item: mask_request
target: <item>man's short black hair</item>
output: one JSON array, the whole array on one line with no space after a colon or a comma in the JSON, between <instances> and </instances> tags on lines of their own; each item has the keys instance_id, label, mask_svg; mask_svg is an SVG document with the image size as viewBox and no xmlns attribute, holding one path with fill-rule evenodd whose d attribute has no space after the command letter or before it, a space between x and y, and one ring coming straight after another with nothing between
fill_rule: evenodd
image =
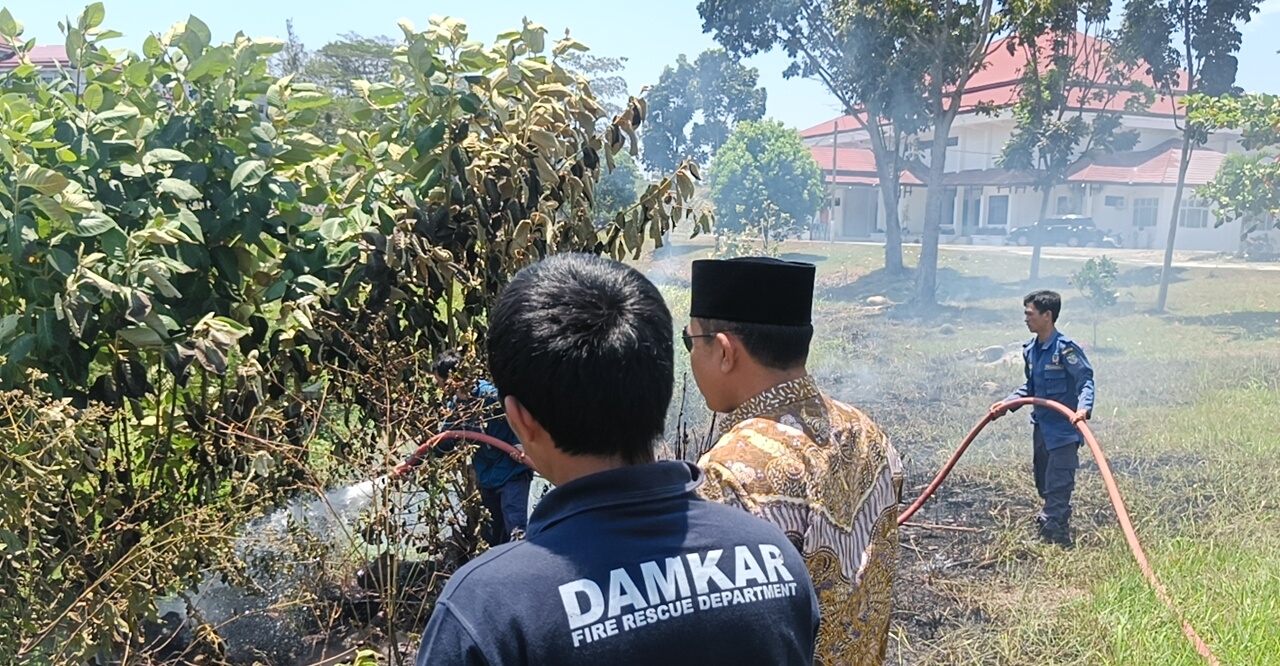
<instances>
[{"instance_id":1,"label":"man's short black hair","mask_svg":"<svg viewBox=\"0 0 1280 666\"><path fill-rule=\"evenodd\" d=\"M1024 306L1032 304L1039 313L1052 312L1052 320L1056 323L1060 315L1062 304L1061 296L1056 292L1048 290L1038 290L1029 294L1025 297L1023 302Z\"/></svg>"},{"instance_id":2,"label":"man's short black hair","mask_svg":"<svg viewBox=\"0 0 1280 666\"><path fill-rule=\"evenodd\" d=\"M450 377L451 373L461 365L461 357L456 351L445 351L436 356L431 366L431 373L437 377L446 378Z\"/></svg>"},{"instance_id":3,"label":"man's short black hair","mask_svg":"<svg viewBox=\"0 0 1280 666\"><path fill-rule=\"evenodd\" d=\"M557 448L572 455L619 456L630 465L654 460L654 444L662 437L673 390L673 328L671 315L657 288L638 271L615 261L584 254L562 254L547 259L519 271L503 291L492 313L487 345L492 378L501 395L516 397L553 439Z\"/></svg>"},{"instance_id":4,"label":"man's short black hair","mask_svg":"<svg viewBox=\"0 0 1280 666\"><path fill-rule=\"evenodd\" d=\"M701 319L703 334L723 332L731 333L738 338L749 355L763 366L777 370L789 370L806 365L814 330L812 325L798 326L734 322L711 319Z\"/></svg>"}]
</instances>

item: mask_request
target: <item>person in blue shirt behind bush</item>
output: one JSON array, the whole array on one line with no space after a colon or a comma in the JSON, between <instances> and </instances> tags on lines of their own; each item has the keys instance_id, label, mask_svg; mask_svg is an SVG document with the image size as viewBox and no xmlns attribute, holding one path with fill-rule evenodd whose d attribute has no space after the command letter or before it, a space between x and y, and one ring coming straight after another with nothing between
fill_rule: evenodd
<instances>
[{"instance_id":1,"label":"person in blue shirt behind bush","mask_svg":"<svg viewBox=\"0 0 1280 666\"><path fill-rule=\"evenodd\" d=\"M498 448L479 443L475 448L472 461L482 502L491 518L482 531L483 538L491 547L522 538L527 525L528 501L533 473L527 466ZM442 422L442 430L466 430L483 433L519 448L519 440L509 425L499 400L497 389L488 380L480 380L471 386L455 376L461 363L461 357L456 352L444 352L432 363L432 371L447 396L452 396L446 407L450 415ZM442 441L434 450L438 456L453 451L461 440Z\"/></svg>"}]
</instances>

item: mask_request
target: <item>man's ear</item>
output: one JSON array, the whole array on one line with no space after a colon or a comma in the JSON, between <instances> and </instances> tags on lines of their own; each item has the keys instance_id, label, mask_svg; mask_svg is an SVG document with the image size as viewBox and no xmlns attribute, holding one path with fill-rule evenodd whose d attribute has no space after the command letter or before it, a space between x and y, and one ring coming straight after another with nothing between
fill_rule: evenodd
<instances>
[{"instance_id":1,"label":"man's ear","mask_svg":"<svg viewBox=\"0 0 1280 666\"><path fill-rule=\"evenodd\" d=\"M740 356L744 351L738 341L726 333L720 331L713 340L714 345L721 358L718 360L721 373L728 374L741 362Z\"/></svg>"},{"instance_id":2,"label":"man's ear","mask_svg":"<svg viewBox=\"0 0 1280 666\"><path fill-rule=\"evenodd\" d=\"M545 431L518 399L513 396L507 396L503 402L508 422L521 442L526 445L532 441L539 441L547 436Z\"/></svg>"}]
</instances>

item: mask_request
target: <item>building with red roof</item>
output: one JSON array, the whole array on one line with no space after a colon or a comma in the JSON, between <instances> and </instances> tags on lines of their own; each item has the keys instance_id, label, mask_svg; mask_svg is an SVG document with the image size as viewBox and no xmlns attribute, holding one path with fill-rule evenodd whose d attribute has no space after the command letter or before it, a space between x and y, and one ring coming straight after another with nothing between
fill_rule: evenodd
<instances>
[{"instance_id":1,"label":"building with red roof","mask_svg":"<svg viewBox=\"0 0 1280 666\"><path fill-rule=\"evenodd\" d=\"M49 46L35 46L27 54L28 59L37 69L41 77L51 80L59 76L59 68L67 69L70 65L65 47L61 45L51 45ZM16 68L22 63L14 49L6 44L0 44L0 77Z\"/></svg>"},{"instance_id":2,"label":"building with red roof","mask_svg":"<svg viewBox=\"0 0 1280 666\"><path fill-rule=\"evenodd\" d=\"M1101 155L1075 163L1066 180L1050 192L1048 215L1081 215L1092 218L1097 227L1117 235L1126 247L1163 247L1171 217L1181 151L1181 135L1175 120L1181 95L1153 95L1153 102L1141 111L1125 111L1133 92L1108 89L1102 95L1082 95L1076 108L1088 117L1095 112L1121 113L1123 128L1136 131L1140 139L1132 151ZM1011 111L1017 99L1027 53L1022 49L1009 50L1005 41L991 47L985 68L971 79L949 137L944 185L952 201L950 224L944 219L944 240L998 245L1010 229L1034 224L1038 220L1043 193L1034 189L1034 174L1008 171L997 165L998 156L1016 127ZM830 188L829 204L819 226L833 240L881 240L884 219L875 162L865 132L865 117L846 115L801 131ZM1194 188L1213 179L1227 154L1241 151L1236 133L1218 132L1193 152L1179 215L1179 249L1235 251L1241 246L1239 222L1215 228L1216 218L1210 205L1194 196ZM907 239L918 237L922 228L931 133L913 138L914 149L907 154L909 167L903 174L899 216ZM1081 51L1101 54L1102 44L1078 33ZM1131 79L1150 86L1151 78L1141 68L1131 73ZM1082 58L1081 75L1089 76L1090 57Z\"/></svg>"}]
</instances>

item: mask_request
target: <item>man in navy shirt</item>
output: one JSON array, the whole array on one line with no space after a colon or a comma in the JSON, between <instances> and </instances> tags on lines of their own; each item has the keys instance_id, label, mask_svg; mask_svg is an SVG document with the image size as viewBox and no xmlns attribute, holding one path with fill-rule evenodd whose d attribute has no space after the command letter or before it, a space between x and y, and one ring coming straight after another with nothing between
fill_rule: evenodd
<instances>
[{"instance_id":1,"label":"man in navy shirt","mask_svg":"<svg viewBox=\"0 0 1280 666\"><path fill-rule=\"evenodd\" d=\"M417 655L417 666L497 665L758 665L811 664L818 621L816 598L801 557L778 528L743 511L700 499L694 489L703 481L699 469L685 462L654 462L654 444L662 436L673 387L673 324L659 291L637 271L612 260L565 253L524 269L513 278L492 312L488 343L490 369L510 422L536 469L556 486L535 508L524 540L494 548L457 571L438 600Z\"/></svg>"},{"instance_id":2,"label":"man in navy shirt","mask_svg":"<svg viewBox=\"0 0 1280 666\"><path fill-rule=\"evenodd\" d=\"M528 467L496 447L478 443L473 453L472 462L482 502L491 516L483 531L483 537L491 547L521 538L527 526L528 500L533 474ZM447 395L453 394L447 406L452 415L442 423L442 430L468 430L483 433L519 448L519 441L503 414L497 390L489 381L481 380L470 387L454 375L462 361L456 352L446 352L439 355L432 364L432 371ZM451 452L459 440L446 440L435 447L433 454L440 455Z\"/></svg>"},{"instance_id":3,"label":"man in navy shirt","mask_svg":"<svg viewBox=\"0 0 1280 666\"><path fill-rule=\"evenodd\" d=\"M1065 546L1071 545L1069 523L1072 511L1071 501L1079 459L1081 435L1074 424L1090 418L1094 403L1093 369L1080 346L1056 329L1062 303L1060 294L1042 289L1024 298L1024 312L1027 328L1037 336L1025 344L1023 348L1025 383L1003 401L992 404L991 411L995 419L1009 411L1008 401L1025 397L1052 399L1075 411L1071 419L1050 408L1035 406L1032 411L1034 476L1038 492L1045 505L1036 517L1041 537L1047 541Z\"/></svg>"}]
</instances>

